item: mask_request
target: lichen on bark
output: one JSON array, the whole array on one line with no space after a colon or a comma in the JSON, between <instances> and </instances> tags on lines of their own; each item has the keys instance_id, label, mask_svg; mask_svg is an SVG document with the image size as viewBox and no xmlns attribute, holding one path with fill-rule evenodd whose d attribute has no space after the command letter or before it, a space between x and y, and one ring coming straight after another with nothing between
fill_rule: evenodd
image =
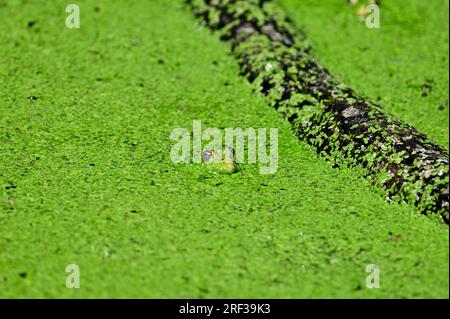
<instances>
[{"instance_id":1,"label":"lichen on bark","mask_svg":"<svg viewBox=\"0 0 450 319\"><path fill-rule=\"evenodd\" d=\"M297 136L314 147L318 153L337 165L358 166L363 168L367 178L386 191L388 200L406 201L413 204L424 214L439 214L447 224L449 220L448 154L445 149L429 140L426 136L407 124L386 114L379 105L357 94L349 87L335 80L325 68L317 64L311 54L311 47L305 35L293 26L291 22L282 10L269 0L186 0L195 15L201 19L206 26L218 34L221 40L230 42L232 55L237 59L241 69L241 75L246 77L256 90L262 93L276 110L289 121Z\"/></svg>"}]
</instances>

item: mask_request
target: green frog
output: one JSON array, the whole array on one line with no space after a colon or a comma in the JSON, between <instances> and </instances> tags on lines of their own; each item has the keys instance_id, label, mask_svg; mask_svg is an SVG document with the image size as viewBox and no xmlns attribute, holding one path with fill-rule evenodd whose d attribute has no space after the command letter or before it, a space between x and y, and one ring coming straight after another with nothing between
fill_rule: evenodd
<instances>
[{"instance_id":1,"label":"green frog","mask_svg":"<svg viewBox=\"0 0 450 319\"><path fill-rule=\"evenodd\" d=\"M231 174L236 172L238 168L235 159L235 153L233 148L228 146L223 147L221 146L211 148L207 148L203 151L202 156L203 163L214 173L220 173Z\"/></svg>"}]
</instances>

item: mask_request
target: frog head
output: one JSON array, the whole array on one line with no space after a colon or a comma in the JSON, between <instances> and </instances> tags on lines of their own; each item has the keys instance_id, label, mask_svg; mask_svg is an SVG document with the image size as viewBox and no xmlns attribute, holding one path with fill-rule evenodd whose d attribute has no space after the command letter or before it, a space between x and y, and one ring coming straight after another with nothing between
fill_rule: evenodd
<instances>
[{"instance_id":1,"label":"frog head","mask_svg":"<svg viewBox=\"0 0 450 319\"><path fill-rule=\"evenodd\" d=\"M222 173L226 173L231 174L237 171L237 166L235 162L235 153L233 148L228 146L223 147L221 146L217 146L212 148L206 148L203 152L202 157L203 163L209 167L213 172Z\"/></svg>"}]
</instances>

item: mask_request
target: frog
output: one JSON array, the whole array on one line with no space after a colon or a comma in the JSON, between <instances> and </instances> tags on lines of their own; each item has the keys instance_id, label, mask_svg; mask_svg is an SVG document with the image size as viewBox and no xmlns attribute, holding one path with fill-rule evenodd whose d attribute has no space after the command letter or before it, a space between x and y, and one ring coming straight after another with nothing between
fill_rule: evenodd
<instances>
[{"instance_id":1,"label":"frog","mask_svg":"<svg viewBox=\"0 0 450 319\"><path fill-rule=\"evenodd\" d=\"M238 171L238 167L235 160L235 152L233 148L234 147L226 146L225 147L219 146L209 148L205 148L202 154L202 161L207 168L213 173L224 174L232 174Z\"/></svg>"}]
</instances>

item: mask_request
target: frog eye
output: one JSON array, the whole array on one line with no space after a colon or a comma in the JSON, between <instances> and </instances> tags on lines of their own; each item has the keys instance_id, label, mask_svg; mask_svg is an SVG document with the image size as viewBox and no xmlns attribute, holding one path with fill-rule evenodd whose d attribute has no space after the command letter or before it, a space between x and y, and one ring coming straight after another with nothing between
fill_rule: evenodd
<instances>
[{"instance_id":1,"label":"frog eye","mask_svg":"<svg viewBox=\"0 0 450 319\"><path fill-rule=\"evenodd\" d=\"M225 154L229 157L233 159L235 155L235 151L234 151L233 147L231 147L227 146L225 149Z\"/></svg>"},{"instance_id":2,"label":"frog eye","mask_svg":"<svg viewBox=\"0 0 450 319\"><path fill-rule=\"evenodd\" d=\"M211 161L213 157L213 151L208 149L204 151L202 155L202 158L204 162L209 162Z\"/></svg>"}]
</instances>

